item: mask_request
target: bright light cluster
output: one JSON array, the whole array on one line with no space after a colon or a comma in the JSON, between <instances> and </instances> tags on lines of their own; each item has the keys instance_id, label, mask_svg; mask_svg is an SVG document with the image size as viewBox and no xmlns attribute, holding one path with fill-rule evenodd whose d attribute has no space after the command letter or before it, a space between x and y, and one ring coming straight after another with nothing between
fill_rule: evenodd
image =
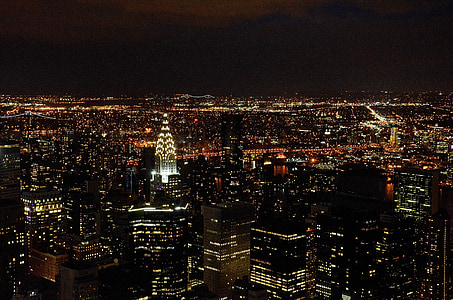
<instances>
[{"instance_id":1,"label":"bright light cluster","mask_svg":"<svg viewBox=\"0 0 453 300\"><path fill-rule=\"evenodd\" d=\"M168 176L177 173L176 158L176 154L174 142L172 135L170 131L167 113L165 113L163 117L163 125L160 133L158 137L156 149L156 154L158 169L158 173L161 175L163 183L168 183Z\"/></svg>"}]
</instances>

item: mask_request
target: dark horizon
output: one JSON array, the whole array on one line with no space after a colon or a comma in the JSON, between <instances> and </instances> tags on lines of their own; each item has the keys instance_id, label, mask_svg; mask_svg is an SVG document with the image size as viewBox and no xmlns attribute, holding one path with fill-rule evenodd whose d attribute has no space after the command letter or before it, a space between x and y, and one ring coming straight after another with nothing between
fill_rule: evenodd
<instances>
[{"instance_id":1,"label":"dark horizon","mask_svg":"<svg viewBox=\"0 0 453 300\"><path fill-rule=\"evenodd\" d=\"M24 0L0 4L6 15L0 23L0 56L3 61L0 67L0 94L69 94L89 96L164 94L182 93L224 95L289 95L311 93L337 93L348 90L390 91L453 91L453 5L446 1L385 1L377 5L354 1L290 1L283 3L247 1L234 4L220 2L213 4L200 0L188 5L180 1L166 5L161 0L148 3L117 1L109 3L100 0L57 3L38 1L33 5Z\"/></svg>"}]
</instances>

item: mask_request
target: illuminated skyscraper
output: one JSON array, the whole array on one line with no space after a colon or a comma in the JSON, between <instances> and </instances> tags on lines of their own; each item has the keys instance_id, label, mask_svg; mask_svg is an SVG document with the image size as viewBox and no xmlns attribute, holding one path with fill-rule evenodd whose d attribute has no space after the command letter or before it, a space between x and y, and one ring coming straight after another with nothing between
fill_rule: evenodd
<instances>
[{"instance_id":1,"label":"illuminated skyscraper","mask_svg":"<svg viewBox=\"0 0 453 300\"><path fill-rule=\"evenodd\" d=\"M57 239L63 232L64 213L61 195L58 191L53 191L49 192L43 191L41 192L22 192L22 200L25 206L27 240L28 248L34 248L46 252L50 252L55 251Z\"/></svg>"},{"instance_id":2,"label":"illuminated skyscraper","mask_svg":"<svg viewBox=\"0 0 453 300\"><path fill-rule=\"evenodd\" d=\"M274 299L305 299L307 296L306 251L306 225L277 219L266 219L266 221L253 225L251 232L251 272L250 279L252 283L258 284L266 288L269 295Z\"/></svg>"},{"instance_id":3,"label":"illuminated skyscraper","mask_svg":"<svg viewBox=\"0 0 453 300\"><path fill-rule=\"evenodd\" d=\"M224 114L222 117L221 129L222 147L222 181L221 185L223 200L226 201L234 201L242 199L242 185L245 178L243 166L242 139L242 115L234 114Z\"/></svg>"},{"instance_id":4,"label":"illuminated skyscraper","mask_svg":"<svg viewBox=\"0 0 453 300\"><path fill-rule=\"evenodd\" d=\"M395 211L402 214L405 217L413 218L418 221L426 222L431 215L436 212L438 208L439 178L439 171L413 170L399 170L394 172L394 184L393 193L396 206Z\"/></svg>"},{"instance_id":5,"label":"illuminated skyscraper","mask_svg":"<svg viewBox=\"0 0 453 300\"><path fill-rule=\"evenodd\" d=\"M253 205L242 202L220 203L214 206L204 206L204 281L212 293L217 295L222 299L232 299L232 288L235 281L249 275L250 271L250 232L251 224L254 220L254 214L255 210Z\"/></svg>"},{"instance_id":6,"label":"illuminated skyscraper","mask_svg":"<svg viewBox=\"0 0 453 300\"><path fill-rule=\"evenodd\" d=\"M68 255L62 253L59 244L59 238L63 235L64 217L63 206L61 196L58 191L36 191L32 192L22 192L22 198L25 208L25 222L28 250L29 264L28 262L29 273L54 281L59 272L59 266L67 260Z\"/></svg>"},{"instance_id":7,"label":"illuminated skyscraper","mask_svg":"<svg viewBox=\"0 0 453 300\"><path fill-rule=\"evenodd\" d=\"M188 264L187 243L188 239L187 228L187 209L183 207L179 207L163 203L143 207L135 208L129 210L129 221L131 230L130 237L132 255L134 264L146 272L149 277L149 281L146 288L151 291L150 297L162 299L179 299L187 292L188 278Z\"/></svg>"},{"instance_id":8,"label":"illuminated skyscraper","mask_svg":"<svg viewBox=\"0 0 453 300\"><path fill-rule=\"evenodd\" d=\"M156 151L156 160L157 172L161 177L162 183L169 183L169 175L177 174L176 153L173 137L170 131L169 123L167 113L164 113L161 130L157 140Z\"/></svg>"},{"instance_id":9,"label":"illuminated skyscraper","mask_svg":"<svg viewBox=\"0 0 453 300\"><path fill-rule=\"evenodd\" d=\"M23 205L20 201L20 159L19 144L12 142L0 141L0 299L11 299L12 295L18 293L25 280L26 270L26 255L24 209Z\"/></svg>"}]
</instances>

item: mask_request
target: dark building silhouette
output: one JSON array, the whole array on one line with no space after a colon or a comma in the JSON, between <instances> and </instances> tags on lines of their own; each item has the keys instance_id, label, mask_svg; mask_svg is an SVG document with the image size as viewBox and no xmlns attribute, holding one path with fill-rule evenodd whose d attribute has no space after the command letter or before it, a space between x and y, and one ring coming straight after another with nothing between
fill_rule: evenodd
<instances>
[{"instance_id":1,"label":"dark building silhouette","mask_svg":"<svg viewBox=\"0 0 453 300\"><path fill-rule=\"evenodd\" d=\"M415 283L414 279L415 265L415 248L414 244L415 238L415 227L412 221L404 218L400 215L391 213L391 214L381 214L378 224L378 234L376 242L377 286L378 290L377 295L379 299L411 299L415 297Z\"/></svg>"},{"instance_id":2,"label":"dark building silhouette","mask_svg":"<svg viewBox=\"0 0 453 300\"><path fill-rule=\"evenodd\" d=\"M421 238L418 248L419 252L417 264L417 281L419 286L418 295L421 299L449 299L450 271L449 261L450 255L450 218L445 210L441 209L429 218Z\"/></svg>"},{"instance_id":3,"label":"dark building silhouette","mask_svg":"<svg viewBox=\"0 0 453 300\"><path fill-rule=\"evenodd\" d=\"M221 164L222 174L221 181L222 179L221 188L222 196L224 201L234 201L242 199L242 187L245 177L243 166L243 143L242 122L243 116L239 114L224 114L222 117L221 129L222 149L222 159Z\"/></svg>"},{"instance_id":4,"label":"dark building silhouette","mask_svg":"<svg viewBox=\"0 0 453 300\"><path fill-rule=\"evenodd\" d=\"M99 290L98 267L80 263L81 262L74 262L72 263L66 263L60 266L60 274L59 278L60 290L60 300L84 299L91 300L99 299Z\"/></svg>"},{"instance_id":5,"label":"dark building silhouette","mask_svg":"<svg viewBox=\"0 0 453 300\"><path fill-rule=\"evenodd\" d=\"M317 216L315 244L316 246L316 285L315 289L316 295L319 299L340 299L343 297L348 297L360 299L376 299L376 263L374 257L374 253L377 230L376 218L374 214L363 211L357 211L345 208L333 208L328 214L321 214Z\"/></svg>"},{"instance_id":6,"label":"dark building silhouette","mask_svg":"<svg viewBox=\"0 0 453 300\"><path fill-rule=\"evenodd\" d=\"M27 263L25 224L24 207L20 200L20 149L18 143L2 140L0 143L0 299L10 299L14 294L18 294L24 283L27 270Z\"/></svg>"}]
</instances>

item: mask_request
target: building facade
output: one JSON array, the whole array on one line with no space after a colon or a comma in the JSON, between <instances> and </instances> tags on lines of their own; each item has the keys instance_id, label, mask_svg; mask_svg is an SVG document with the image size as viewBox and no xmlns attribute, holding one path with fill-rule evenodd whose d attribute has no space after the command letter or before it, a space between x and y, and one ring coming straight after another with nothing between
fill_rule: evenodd
<instances>
[{"instance_id":1,"label":"building facade","mask_svg":"<svg viewBox=\"0 0 453 300\"><path fill-rule=\"evenodd\" d=\"M151 291L150 297L162 299L179 299L187 292L188 278L188 261L187 244L188 238L187 227L188 221L186 208L163 204L160 206L148 206L130 209L129 214L131 254L135 265L146 272L149 279L146 289Z\"/></svg>"},{"instance_id":2,"label":"building facade","mask_svg":"<svg viewBox=\"0 0 453 300\"><path fill-rule=\"evenodd\" d=\"M242 202L234 202L230 203L223 203L212 206L204 206L204 282L213 293L217 295L222 299L232 299L232 288L235 281L249 275L250 271L250 231L251 225L254 220L254 215L255 209L253 205Z\"/></svg>"}]
</instances>

